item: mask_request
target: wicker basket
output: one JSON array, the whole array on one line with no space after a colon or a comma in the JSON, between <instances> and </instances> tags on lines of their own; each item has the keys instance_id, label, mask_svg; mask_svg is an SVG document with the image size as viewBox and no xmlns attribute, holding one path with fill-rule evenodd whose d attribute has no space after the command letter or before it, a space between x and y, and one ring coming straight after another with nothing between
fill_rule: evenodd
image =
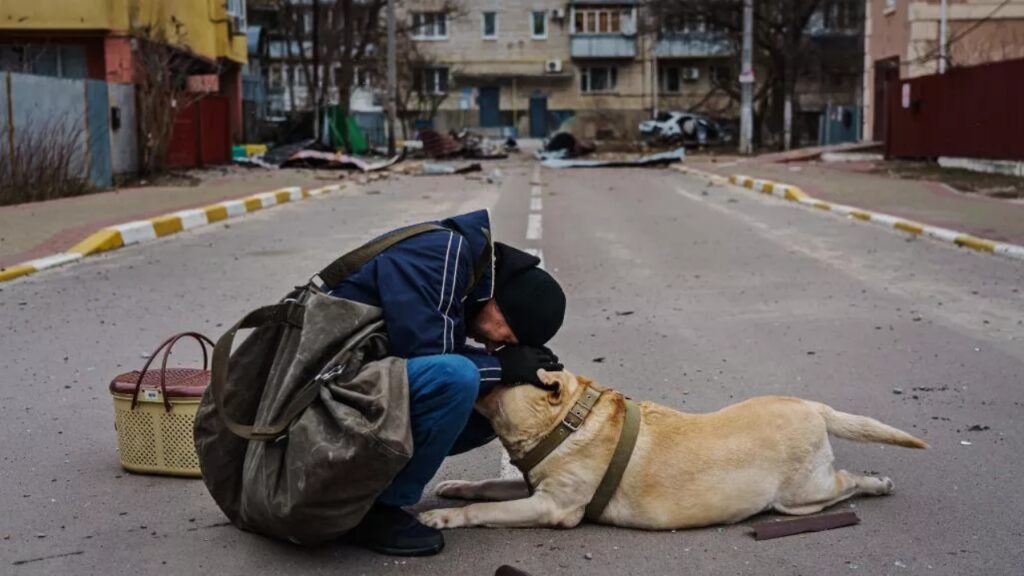
<instances>
[{"instance_id":1,"label":"wicker basket","mask_svg":"<svg viewBox=\"0 0 1024 576\"><path fill-rule=\"evenodd\" d=\"M196 412L202 395L209 383L207 344L213 346L212 341L198 333L188 332L169 338L151 355L142 370L119 375L109 384L113 399L119 454L122 466L130 472L195 477L200 477L199 461L194 446L193 426ZM167 368L167 361L174 344L183 337L190 337L199 341L203 354L203 369ZM161 350L165 350L160 370L150 372L149 367Z\"/></svg>"}]
</instances>

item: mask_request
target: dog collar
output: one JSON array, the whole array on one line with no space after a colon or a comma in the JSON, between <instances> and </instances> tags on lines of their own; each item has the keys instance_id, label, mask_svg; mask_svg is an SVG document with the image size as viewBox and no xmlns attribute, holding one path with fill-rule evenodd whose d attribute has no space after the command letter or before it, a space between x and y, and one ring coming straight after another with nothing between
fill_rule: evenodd
<instances>
[{"instance_id":1,"label":"dog collar","mask_svg":"<svg viewBox=\"0 0 1024 576\"><path fill-rule=\"evenodd\" d=\"M612 458L593 496L585 509L585 517L592 521L597 521L601 516L614 495L629 463L638 437L641 420L641 411L638 405L627 398L625 402L625 416L622 429L615 447ZM523 474L532 495L533 487L529 479L529 472L559 446L573 433L580 428L602 395L606 390L584 383L585 388L583 393L560 422L558 426L546 435L541 442L521 458L513 461Z\"/></svg>"},{"instance_id":2,"label":"dog collar","mask_svg":"<svg viewBox=\"0 0 1024 576\"><path fill-rule=\"evenodd\" d=\"M598 390L591 385L585 383L583 394L579 397L559 424L540 441L537 445L521 458L512 462L527 478L530 471L542 461L573 433L581 427L605 390Z\"/></svg>"}]
</instances>

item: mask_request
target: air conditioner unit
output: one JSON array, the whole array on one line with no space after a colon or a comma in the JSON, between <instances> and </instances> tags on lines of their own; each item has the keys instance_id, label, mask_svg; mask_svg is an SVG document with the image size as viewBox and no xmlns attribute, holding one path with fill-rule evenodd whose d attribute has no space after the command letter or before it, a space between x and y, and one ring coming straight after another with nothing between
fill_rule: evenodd
<instances>
[{"instance_id":1,"label":"air conditioner unit","mask_svg":"<svg viewBox=\"0 0 1024 576\"><path fill-rule=\"evenodd\" d=\"M562 64L562 60L558 59L551 60L547 60L545 63L545 73L558 73L562 72L563 68Z\"/></svg>"},{"instance_id":2,"label":"air conditioner unit","mask_svg":"<svg viewBox=\"0 0 1024 576\"><path fill-rule=\"evenodd\" d=\"M682 69L682 76L684 80L689 81L695 81L699 79L700 75L699 68L693 67L687 67Z\"/></svg>"},{"instance_id":3,"label":"air conditioner unit","mask_svg":"<svg viewBox=\"0 0 1024 576\"><path fill-rule=\"evenodd\" d=\"M563 20L566 16L566 12L564 8L555 8L551 10L551 17L556 20Z\"/></svg>"}]
</instances>

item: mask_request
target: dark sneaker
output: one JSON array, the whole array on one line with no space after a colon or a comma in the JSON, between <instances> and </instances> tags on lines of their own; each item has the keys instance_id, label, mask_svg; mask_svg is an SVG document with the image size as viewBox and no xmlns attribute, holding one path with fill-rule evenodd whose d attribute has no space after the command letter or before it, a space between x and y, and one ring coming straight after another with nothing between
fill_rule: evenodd
<instances>
[{"instance_id":1,"label":"dark sneaker","mask_svg":"<svg viewBox=\"0 0 1024 576\"><path fill-rule=\"evenodd\" d=\"M374 504L358 526L349 533L357 544L383 554L399 556L424 556L438 554L444 548L444 538L440 531L420 523L416 517L400 508Z\"/></svg>"}]
</instances>

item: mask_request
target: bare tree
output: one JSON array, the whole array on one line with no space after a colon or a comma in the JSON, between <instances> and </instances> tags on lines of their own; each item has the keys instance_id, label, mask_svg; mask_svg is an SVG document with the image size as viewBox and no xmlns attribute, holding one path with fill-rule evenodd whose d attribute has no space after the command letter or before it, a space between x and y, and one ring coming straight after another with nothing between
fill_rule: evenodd
<instances>
[{"instance_id":1,"label":"bare tree","mask_svg":"<svg viewBox=\"0 0 1024 576\"><path fill-rule=\"evenodd\" d=\"M765 129L768 125L786 130L782 125L785 102L795 103L794 95L798 78L814 51L806 31L812 18L828 0L759 0L755 3L754 50L754 66L759 82L754 94L755 124L762 128L758 134L763 144ZM710 29L718 31L732 44L734 53L738 54L742 36L742 0L651 0L651 8L658 22L668 22L675 17L701 22ZM715 80L715 89L722 91L735 101L739 101L738 67L734 66L728 73Z\"/></svg>"},{"instance_id":2,"label":"bare tree","mask_svg":"<svg viewBox=\"0 0 1024 576\"><path fill-rule=\"evenodd\" d=\"M135 87L137 96L140 156L140 175L157 173L164 170L173 127L177 116L201 98L201 94L189 92L186 80L190 73L190 58L187 53L187 40L182 23L172 16L170 22L171 30L163 23L150 23L141 21L136 13L131 16L131 32L135 46L133 57Z\"/></svg>"},{"instance_id":3,"label":"bare tree","mask_svg":"<svg viewBox=\"0 0 1024 576\"><path fill-rule=\"evenodd\" d=\"M441 105L448 98L448 90L435 90L427 75L438 67L437 59L420 49L420 44L412 39L412 32L408 28L397 35L397 83L396 114L402 124L403 138L409 138L412 134L412 123L418 119L432 120L436 115Z\"/></svg>"},{"instance_id":4,"label":"bare tree","mask_svg":"<svg viewBox=\"0 0 1024 576\"><path fill-rule=\"evenodd\" d=\"M385 0L320 0L317 17L313 18L311 2L298 0L260 0L264 6L271 6L278 13L278 25L285 42L287 59L293 72L287 76L292 107L319 108L328 103L337 104L347 116L357 70L384 71L386 42ZM397 32L399 47L399 112L406 117L416 114L433 117L446 95L428 94L422 90L423 83L415 78L416 72L432 65L435 60L421 50L414 40L413 22L407 18L398 23ZM465 14L458 0L445 0L432 6L430 11L447 13L450 21ZM304 102L296 101L295 81L300 76L307 88ZM368 80L374 88L384 89L384 74L375 74ZM318 87L313 84L313 68L316 61L323 70ZM317 52L312 49L313 25L319 30Z\"/></svg>"}]
</instances>

